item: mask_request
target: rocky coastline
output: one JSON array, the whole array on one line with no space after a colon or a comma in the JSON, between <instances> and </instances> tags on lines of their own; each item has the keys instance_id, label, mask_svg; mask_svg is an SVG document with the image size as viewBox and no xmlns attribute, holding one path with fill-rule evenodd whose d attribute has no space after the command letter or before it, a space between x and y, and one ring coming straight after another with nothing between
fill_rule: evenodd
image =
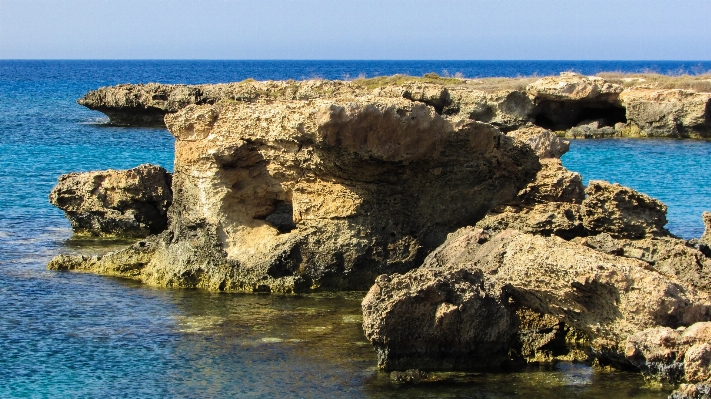
<instances>
[{"instance_id":1,"label":"rocky coastline","mask_svg":"<svg viewBox=\"0 0 711 399\"><path fill-rule=\"evenodd\" d=\"M558 77L497 79L498 84L488 84L486 80L449 78L430 75L421 78L401 76L343 81L314 80L301 82L293 81L260 81L248 80L236 83L195 85L143 84L127 84L101 88L89 92L78 100L79 104L107 115L112 124L134 126L164 126L164 115L175 113L189 105L212 105L222 102L255 103L277 101L302 101L337 98L341 96L403 98L428 104L439 114L462 117L493 125L505 132L529 126L540 126L568 138L641 137L711 138L711 92L694 90L690 88L668 88L646 82L644 77L615 79L564 72Z\"/></svg>"},{"instance_id":2,"label":"rocky coastline","mask_svg":"<svg viewBox=\"0 0 711 399\"><path fill-rule=\"evenodd\" d=\"M66 212L76 234L139 236L137 244L102 256L58 255L47 266L55 270L80 270L135 279L151 285L242 292L300 293L315 290L369 290L362 303L364 332L376 350L378 366L404 381L419 380L428 371L489 371L515 369L527 364L572 361L639 371L650 380L681 387L671 397L707 397L711 383L711 212L702 215L707 230L699 239L683 240L666 231L666 206L658 200L617 184L594 180L584 187L581 176L564 168L560 160L570 144L560 137L711 137L711 94L672 89L628 88L601 78L564 73L559 77L538 79L522 89L476 90L466 81L427 79L391 83L354 81L246 82L220 85L125 85L89 92L79 103L107 114L114 123L136 125L164 123L176 139L175 171L172 175L148 165L131 170L64 175L49 198ZM163 218L150 224L145 212L149 201Z\"/></svg>"}]
</instances>

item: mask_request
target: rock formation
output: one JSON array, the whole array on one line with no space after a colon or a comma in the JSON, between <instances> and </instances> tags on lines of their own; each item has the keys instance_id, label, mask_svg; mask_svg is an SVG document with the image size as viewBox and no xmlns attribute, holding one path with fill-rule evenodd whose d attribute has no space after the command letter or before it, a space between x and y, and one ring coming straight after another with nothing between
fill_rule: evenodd
<instances>
[{"instance_id":1,"label":"rock formation","mask_svg":"<svg viewBox=\"0 0 711 399\"><path fill-rule=\"evenodd\" d=\"M643 238L649 236L668 236L669 232L664 227L667 222L666 217L667 207L663 203L644 194L623 186L602 181L590 181L585 191L586 197L581 206L581 211L584 227L592 233L605 232L620 238Z\"/></svg>"},{"instance_id":2,"label":"rock formation","mask_svg":"<svg viewBox=\"0 0 711 399\"><path fill-rule=\"evenodd\" d=\"M49 268L92 270L103 274L122 275L156 285L206 288L211 290L293 292L312 288L367 289L381 273L404 272L420 265L427 254L443 242L449 232L478 221L493 207L513 199L541 168L537 156L527 144L505 135L491 125L457 117L442 116L427 102L439 95L412 89L410 95L418 100L384 97L353 97L349 95L332 99L255 102L220 102L214 105L191 105L165 117L169 130L176 136L176 154L173 184L174 200L169 212L170 229L120 252L92 258L59 256L50 263Z\"/></svg>"},{"instance_id":3,"label":"rock formation","mask_svg":"<svg viewBox=\"0 0 711 399\"><path fill-rule=\"evenodd\" d=\"M711 247L711 212L704 212L702 216L704 223L705 227L705 231L701 238L700 237L700 242L708 247Z\"/></svg>"},{"instance_id":4,"label":"rock formation","mask_svg":"<svg viewBox=\"0 0 711 399\"><path fill-rule=\"evenodd\" d=\"M626 341L625 355L630 362L636 366L649 378L660 381L675 384L681 382L694 383L711 383L711 322L700 322L686 328L682 327L675 329L667 327L655 327L631 335Z\"/></svg>"},{"instance_id":5,"label":"rock formation","mask_svg":"<svg viewBox=\"0 0 711 399\"><path fill-rule=\"evenodd\" d=\"M699 93L687 90L636 87L626 88L598 77L591 77L565 72L557 77L546 77L533 82L523 88L494 87L484 90L466 80L450 78L432 79L405 77L389 81L380 78L349 81L335 81L313 80L304 82L286 81L259 82L252 80L229 84L183 85L146 84L105 87L90 92L78 100L79 104L106 114L115 125L163 125L163 118L189 105L214 104L221 101L245 102L249 103L282 100L334 99L345 96L361 97L366 96L401 98L425 103L433 107L437 113L489 123L506 132L534 124L573 138L594 138L611 136L711 137L711 93Z\"/></svg>"},{"instance_id":6,"label":"rock formation","mask_svg":"<svg viewBox=\"0 0 711 399\"><path fill-rule=\"evenodd\" d=\"M82 173L71 173L60 176L57 186L50 192L49 199L51 203L64 211L71 224L75 234L83 235L127 237L144 237L162 232L167 227L167 211L172 202L171 175L163 167L147 164L128 170L112 170Z\"/></svg>"},{"instance_id":7,"label":"rock formation","mask_svg":"<svg viewBox=\"0 0 711 399\"><path fill-rule=\"evenodd\" d=\"M430 254L421 267L402 275L380 276L362 303L365 334L377 350L379 367L386 369L497 369L513 364L521 354L523 344L531 344L529 317L541 324L551 326L549 335L537 334L540 349L566 355L570 350L567 343L577 339L567 335L571 331L578 333L578 340L587 344L592 356L622 362L627 336L654 326L678 327L709 319L711 311L708 295L687 286L677 279L650 269L644 261L609 255L554 237L545 237L508 230L491 237L480 228L464 228L450 235L446 243ZM524 334L520 334L522 325L526 326ZM569 327L558 329L559 323Z\"/></svg>"}]
</instances>

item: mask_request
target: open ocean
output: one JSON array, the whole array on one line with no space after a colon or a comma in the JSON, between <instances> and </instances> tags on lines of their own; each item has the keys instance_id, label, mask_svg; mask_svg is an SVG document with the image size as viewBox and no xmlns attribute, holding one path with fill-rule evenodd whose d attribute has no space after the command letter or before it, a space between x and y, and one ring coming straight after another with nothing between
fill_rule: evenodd
<instances>
[{"instance_id":1,"label":"open ocean","mask_svg":"<svg viewBox=\"0 0 711 399\"><path fill-rule=\"evenodd\" d=\"M257 79L344 79L395 74L421 75L431 72L469 77L552 75L566 70L592 74L603 71L679 73L697 73L711 70L711 62L613 61L0 61L0 398L83 398L114 397L209 398L222 397L407 398L411 397L540 398L560 397L591 398L664 398L669 392L645 385L640 375L620 372L600 373L581 365L561 364L556 367L515 373L477 375L455 383L403 387L390 384L387 374L377 372L375 354L361 331L360 300L365 293L326 293L298 296L228 294L150 288L131 281L78 273L51 272L44 269L50 258L60 252L99 251L106 249L94 242L71 240L71 229L62 212L48 204L48 194L61 174L76 171L129 168L148 162L173 169L173 137L164 129L124 128L107 125L105 116L76 104L76 100L90 89L122 83L213 83ZM603 179L632 187L667 203L670 232L688 239L702 235L701 211L711 210L711 141L644 139L573 140L570 152L562 158L566 168L582 173L584 180Z\"/></svg>"}]
</instances>

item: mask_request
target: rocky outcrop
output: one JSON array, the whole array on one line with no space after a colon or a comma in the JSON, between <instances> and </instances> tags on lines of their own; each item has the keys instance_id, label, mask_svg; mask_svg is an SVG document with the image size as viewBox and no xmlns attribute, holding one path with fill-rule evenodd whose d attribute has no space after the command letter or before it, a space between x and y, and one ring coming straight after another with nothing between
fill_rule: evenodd
<instances>
[{"instance_id":1,"label":"rocky outcrop","mask_svg":"<svg viewBox=\"0 0 711 399\"><path fill-rule=\"evenodd\" d=\"M72 226L74 233L80 235L129 237L144 237L162 232L167 226L167 211L172 202L171 175L163 167L147 164L128 170L112 170L82 173L70 173L61 176L56 187L50 192L49 199L51 203L64 211Z\"/></svg>"},{"instance_id":2,"label":"rocky outcrop","mask_svg":"<svg viewBox=\"0 0 711 399\"><path fill-rule=\"evenodd\" d=\"M623 134L633 136L656 136L689 137L698 138L711 136L711 93L698 93L687 90L670 90L636 89L621 93L620 98L621 103L625 107L628 124Z\"/></svg>"},{"instance_id":3,"label":"rocky outcrop","mask_svg":"<svg viewBox=\"0 0 711 399\"><path fill-rule=\"evenodd\" d=\"M668 236L669 232L664 227L667 222L666 217L667 207L663 203L644 194L618 184L613 184L603 181L590 181L585 191L586 197L582 204L581 211L584 227L593 234L598 233L608 233L614 237L621 238L641 238L655 236Z\"/></svg>"},{"instance_id":4,"label":"rocky outcrop","mask_svg":"<svg viewBox=\"0 0 711 399\"><path fill-rule=\"evenodd\" d=\"M687 328L681 327L677 329L666 327L655 327L631 335L626 341L625 355L630 362L640 369L647 378L667 383L675 384L680 382L695 383L711 383L711 322L700 322L692 325Z\"/></svg>"},{"instance_id":5,"label":"rocky outcrop","mask_svg":"<svg viewBox=\"0 0 711 399\"><path fill-rule=\"evenodd\" d=\"M535 124L568 137L587 138L628 136L695 137L711 137L711 94L682 90L641 87L626 88L598 77L591 77L565 72L559 76L542 78L523 87L507 88L503 85L483 90L469 80L449 78L432 79L400 76L349 81L310 80L301 82L291 81L268 81L260 82L249 79L242 82L223 84L189 85L142 84L105 87L90 92L78 100L79 104L106 114L114 124L143 126L164 125L163 117L191 105L214 104L223 101L249 103L319 99L334 99L345 96L361 97L368 96L406 99L431 105L437 113L491 124L506 132Z\"/></svg>"},{"instance_id":6,"label":"rocky outcrop","mask_svg":"<svg viewBox=\"0 0 711 399\"><path fill-rule=\"evenodd\" d=\"M569 150L570 146L570 142L559 137L549 130L534 126L527 126L507 133L508 136L522 141L530 145L531 147L541 159L552 158L559 158Z\"/></svg>"},{"instance_id":7,"label":"rocky outcrop","mask_svg":"<svg viewBox=\"0 0 711 399\"><path fill-rule=\"evenodd\" d=\"M553 326L562 323L580 335L578 341L586 343L592 356L623 362L627 336L657 325L675 328L711 318L708 297L678 280L648 268L646 263L639 260L609 255L554 237L544 237L508 230L490 238L485 231L475 228L465 228L451 235L445 244L430 254L421 267L408 273L379 277L362 303L365 334L377 350L379 367L386 369L495 369L514 364L523 351L523 343L530 342L530 327L521 334L521 326L532 324L522 319L522 313L534 313L534 319ZM543 340L533 346L555 348L565 354L568 342L576 340L565 336L572 330L551 329L548 339L540 332L533 336ZM545 323L546 316L553 319Z\"/></svg>"},{"instance_id":8,"label":"rocky outcrop","mask_svg":"<svg viewBox=\"0 0 711 399\"><path fill-rule=\"evenodd\" d=\"M210 290L292 292L315 288L368 289L378 274L407 271L420 265L425 256L444 241L449 232L479 220L492 208L511 199L529 182L540 168L538 158L527 144L504 135L493 126L466 119L443 116L427 103L402 98L345 96L337 99L274 101L269 103L221 102L215 105L192 105L166 117L169 130L176 136L176 156L169 230L125 250L95 258L55 258L49 268L93 270L103 274L123 275L156 285L206 288Z\"/></svg>"}]
</instances>

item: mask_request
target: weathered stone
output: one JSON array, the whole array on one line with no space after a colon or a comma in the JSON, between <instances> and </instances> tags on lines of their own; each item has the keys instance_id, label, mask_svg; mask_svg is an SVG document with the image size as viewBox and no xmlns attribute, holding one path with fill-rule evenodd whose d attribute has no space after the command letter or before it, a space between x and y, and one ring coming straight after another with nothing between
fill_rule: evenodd
<instances>
[{"instance_id":1,"label":"weathered stone","mask_svg":"<svg viewBox=\"0 0 711 399\"><path fill-rule=\"evenodd\" d=\"M137 278L150 284L206 288L214 290L290 292L320 287L339 289L367 289L379 274L410 270L421 263L426 254L444 241L448 233L462 226L475 223L494 207L515 197L516 193L531 180L541 165L529 146L504 135L491 125L439 115L431 106L402 98L346 97L340 99L259 103L220 103L213 106L189 106L165 117L169 129L176 137L175 173L173 179L174 202L170 209L171 227L167 233L145 241L153 253L148 262L131 262L132 250L106 255L84 268L102 270L120 267L118 261L145 265Z\"/></svg>"},{"instance_id":2,"label":"weathered stone","mask_svg":"<svg viewBox=\"0 0 711 399\"><path fill-rule=\"evenodd\" d=\"M667 223L666 216L667 207L659 201L629 188L617 184L613 184L603 181L590 181L585 192L587 196L582 203L582 211L583 225L591 234L608 233L615 238L630 238L634 239L655 236L665 236L670 234L664 227Z\"/></svg>"},{"instance_id":3,"label":"weathered stone","mask_svg":"<svg viewBox=\"0 0 711 399\"><path fill-rule=\"evenodd\" d=\"M618 135L617 129L609 126L605 126L601 121L585 121L571 128L565 132L565 137L572 138L581 139L604 138L614 137Z\"/></svg>"},{"instance_id":4,"label":"weathered stone","mask_svg":"<svg viewBox=\"0 0 711 399\"><path fill-rule=\"evenodd\" d=\"M603 233L598 235L578 239L577 242L602 252L614 255L638 259L647 262L650 267L666 275L672 275L690 285L706 291L711 291L711 259L698 249L690 246L685 240L669 237L651 238L634 240L626 239L615 239L608 234Z\"/></svg>"},{"instance_id":5,"label":"weathered stone","mask_svg":"<svg viewBox=\"0 0 711 399\"><path fill-rule=\"evenodd\" d=\"M491 211L484 219L476 223L476 226L494 233L498 233L508 229L512 229L527 233L546 236L554 235L568 239L584 235L585 231L580 213L580 204L550 202L521 207L506 207L499 213Z\"/></svg>"},{"instance_id":6,"label":"weathered stone","mask_svg":"<svg viewBox=\"0 0 711 399\"><path fill-rule=\"evenodd\" d=\"M711 399L711 384L681 384L677 390L673 391L669 398L670 399Z\"/></svg>"},{"instance_id":7,"label":"weathered stone","mask_svg":"<svg viewBox=\"0 0 711 399\"><path fill-rule=\"evenodd\" d=\"M620 100L626 109L628 128L623 131L623 135L634 136L689 137L696 138L711 137L711 93L699 93L687 90L672 89L666 90L644 89L636 89L623 92L620 96Z\"/></svg>"},{"instance_id":8,"label":"weathered stone","mask_svg":"<svg viewBox=\"0 0 711 399\"><path fill-rule=\"evenodd\" d=\"M541 159L541 169L537 174L535 180L529 184L518 193L517 200L521 203L526 204L556 202L561 202L581 204L585 197L585 187L582 182L582 178L579 173L570 171L564 167L559 159Z\"/></svg>"},{"instance_id":9,"label":"weathered stone","mask_svg":"<svg viewBox=\"0 0 711 399\"><path fill-rule=\"evenodd\" d=\"M647 378L674 384L681 382L698 383L711 382L711 322L698 322L687 328L674 329L666 327L655 327L634 334L628 337L625 346L625 355L630 362L640 369Z\"/></svg>"},{"instance_id":10,"label":"weathered stone","mask_svg":"<svg viewBox=\"0 0 711 399\"><path fill-rule=\"evenodd\" d=\"M527 86L526 90L529 95L539 101L545 100L552 101L596 101L601 100L611 102L616 101L619 95L623 90L622 86L605 81L604 78L583 76L576 73L567 72L563 72L557 77L545 77Z\"/></svg>"},{"instance_id":11,"label":"weathered stone","mask_svg":"<svg viewBox=\"0 0 711 399\"><path fill-rule=\"evenodd\" d=\"M479 121L489 123L500 128L505 131L516 129L529 123L533 120L531 116L534 105L532 101L523 91L515 90L505 90L489 92L462 87L448 88L450 95L450 103L443 109L443 113L450 115L458 115Z\"/></svg>"},{"instance_id":12,"label":"weathered stone","mask_svg":"<svg viewBox=\"0 0 711 399\"><path fill-rule=\"evenodd\" d=\"M541 159L548 158L559 158L569 150L570 142L559 137L549 130L534 126L530 126L508 132L507 135L525 142L531 146L536 153Z\"/></svg>"},{"instance_id":13,"label":"weathered stone","mask_svg":"<svg viewBox=\"0 0 711 399\"><path fill-rule=\"evenodd\" d=\"M129 170L114 170L80 173L71 173L60 176L57 186L50 192L49 199L51 203L64 211L71 224L75 234L84 235L134 237L143 237L163 231L167 225L167 210L172 201L171 176L163 167L145 164Z\"/></svg>"},{"instance_id":14,"label":"weathered stone","mask_svg":"<svg viewBox=\"0 0 711 399\"><path fill-rule=\"evenodd\" d=\"M673 278L648 269L647 264L638 260L611 256L555 237L544 237L508 231L491 238L481 229L465 228L451 235L446 243L430 254L421 267L402 275L380 276L362 303L366 336L376 348L380 367L385 369L426 368L450 369L503 367L512 362L510 348L520 346L516 339L520 321L515 310L525 308L543 315L550 315L587 336L594 355L612 358L621 357L626 337L648 327L687 325L710 318L708 298Z\"/></svg>"}]
</instances>

